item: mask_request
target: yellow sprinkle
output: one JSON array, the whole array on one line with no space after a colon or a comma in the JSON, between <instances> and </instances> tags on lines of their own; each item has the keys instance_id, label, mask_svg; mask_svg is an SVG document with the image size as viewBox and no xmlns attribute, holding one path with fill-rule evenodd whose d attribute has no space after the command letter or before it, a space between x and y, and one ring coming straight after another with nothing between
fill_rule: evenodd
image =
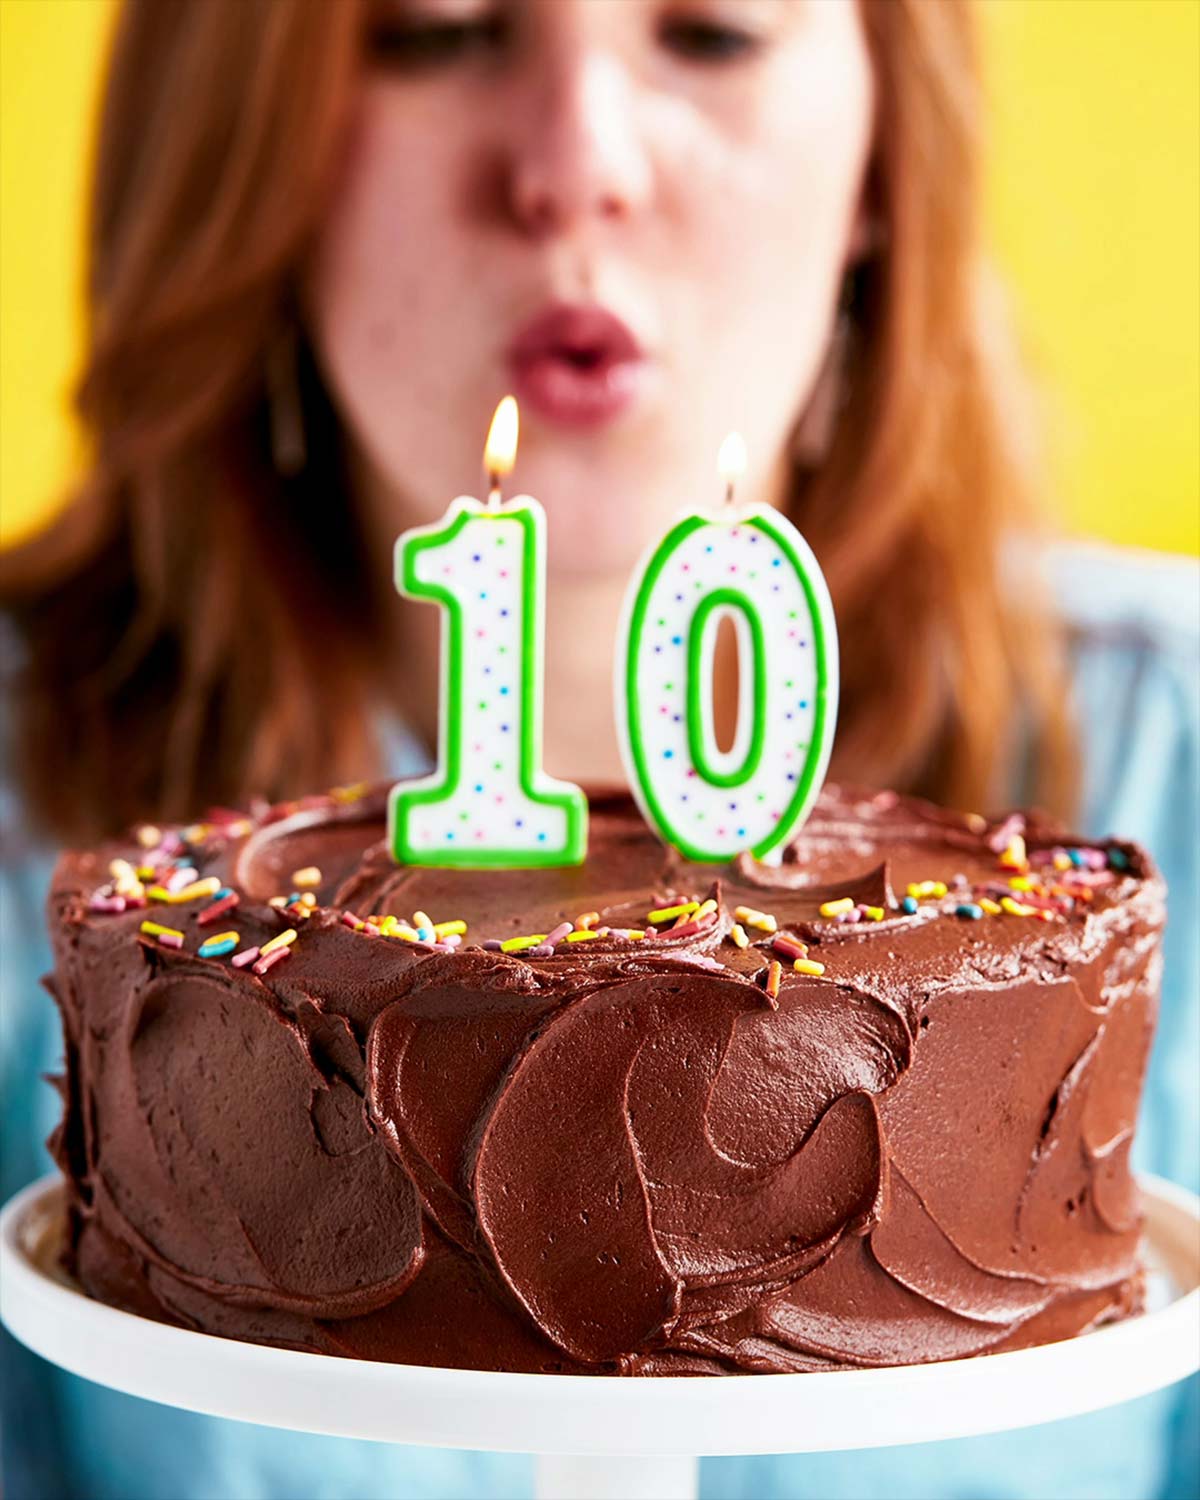
<instances>
[{"instance_id":1,"label":"yellow sprinkle","mask_svg":"<svg viewBox=\"0 0 1200 1500\"><path fill-rule=\"evenodd\" d=\"M1001 906L1003 910L1013 915L1025 917L1033 914L1035 909L1017 901L1011 897L1006 896L1001 899Z\"/></svg>"},{"instance_id":2,"label":"yellow sprinkle","mask_svg":"<svg viewBox=\"0 0 1200 1500\"><path fill-rule=\"evenodd\" d=\"M138 828L136 835L138 844L145 849L151 849L156 847L161 843L162 837L160 829L153 825L146 824Z\"/></svg>"},{"instance_id":3,"label":"yellow sprinkle","mask_svg":"<svg viewBox=\"0 0 1200 1500\"><path fill-rule=\"evenodd\" d=\"M539 945L545 941L546 934L536 934L516 937L505 940L501 943L501 951L507 953L515 952Z\"/></svg>"},{"instance_id":4,"label":"yellow sprinkle","mask_svg":"<svg viewBox=\"0 0 1200 1500\"><path fill-rule=\"evenodd\" d=\"M1034 890L1039 882L1029 876L1024 875L1010 876L1009 883L1010 888L1016 891L1027 892Z\"/></svg>"},{"instance_id":5,"label":"yellow sprinkle","mask_svg":"<svg viewBox=\"0 0 1200 1500\"><path fill-rule=\"evenodd\" d=\"M691 920L696 921L700 921L717 910L717 903L715 899L709 898L704 901L695 911L692 916Z\"/></svg>"},{"instance_id":6,"label":"yellow sprinkle","mask_svg":"<svg viewBox=\"0 0 1200 1500\"><path fill-rule=\"evenodd\" d=\"M599 913L596 911L590 911L579 916L574 923L575 928L581 930L586 930L596 925L599 921Z\"/></svg>"},{"instance_id":7,"label":"yellow sprinkle","mask_svg":"<svg viewBox=\"0 0 1200 1500\"><path fill-rule=\"evenodd\" d=\"M821 904L819 911L822 917L833 917L853 909L856 904L851 897L846 897L835 900L827 901Z\"/></svg>"},{"instance_id":8,"label":"yellow sprinkle","mask_svg":"<svg viewBox=\"0 0 1200 1500\"><path fill-rule=\"evenodd\" d=\"M214 876L198 880L174 892L169 891L166 887L159 885L151 886L146 893L148 899L172 904L179 904L202 897L212 895L221 888L222 882L218 877Z\"/></svg>"},{"instance_id":9,"label":"yellow sprinkle","mask_svg":"<svg viewBox=\"0 0 1200 1500\"><path fill-rule=\"evenodd\" d=\"M817 976L823 975L825 971L825 965L816 961L806 958L794 960L793 967L795 971L803 974Z\"/></svg>"},{"instance_id":10,"label":"yellow sprinkle","mask_svg":"<svg viewBox=\"0 0 1200 1500\"><path fill-rule=\"evenodd\" d=\"M396 935L397 931L400 926L398 920L394 914L388 914L380 918L375 918L376 923L380 929L381 935Z\"/></svg>"},{"instance_id":11,"label":"yellow sprinkle","mask_svg":"<svg viewBox=\"0 0 1200 1500\"><path fill-rule=\"evenodd\" d=\"M870 920L877 922L882 921L885 915L884 909L880 907L863 905L861 909Z\"/></svg>"},{"instance_id":12,"label":"yellow sprinkle","mask_svg":"<svg viewBox=\"0 0 1200 1500\"><path fill-rule=\"evenodd\" d=\"M441 939L451 935L464 935L467 930L467 923L462 920L454 920L445 922L434 924L433 929L436 937Z\"/></svg>"},{"instance_id":13,"label":"yellow sprinkle","mask_svg":"<svg viewBox=\"0 0 1200 1500\"><path fill-rule=\"evenodd\" d=\"M296 941L297 935L296 929L290 927L260 946L260 957L264 956L277 949L289 946Z\"/></svg>"},{"instance_id":14,"label":"yellow sprinkle","mask_svg":"<svg viewBox=\"0 0 1200 1500\"><path fill-rule=\"evenodd\" d=\"M1000 913L1002 908L996 901L982 896L979 900L979 904L985 912L991 915L995 915Z\"/></svg>"},{"instance_id":15,"label":"yellow sprinkle","mask_svg":"<svg viewBox=\"0 0 1200 1500\"><path fill-rule=\"evenodd\" d=\"M694 901L688 901L671 906L653 910L647 913L647 920L652 923L660 923L674 918L687 917L698 909L698 903Z\"/></svg>"},{"instance_id":16,"label":"yellow sprinkle","mask_svg":"<svg viewBox=\"0 0 1200 1500\"><path fill-rule=\"evenodd\" d=\"M242 818L225 825L224 832L230 838L239 838L247 835L252 831L254 824L248 819Z\"/></svg>"},{"instance_id":17,"label":"yellow sprinkle","mask_svg":"<svg viewBox=\"0 0 1200 1500\"><path fill-rule=\"evenodd\" d=\"M778 996L782 973L782 966L776 959L769 962L765 986L768 997L773 1000Z\"/></svg>"},{"instance_id":18,"label":"yellow sprinkle","mask_svg":"<svg viewBox=\"0 0 1200 1500\"><path fill-rule=\"evenodd\" d=\"M418 910L413 912L412 921L412 925L416 928L426 928L433 931L434 924L428 914L421 910Z\"/></svg>"},{"instance_id":19,"label":"yellow sprinkle","mask_svg":"<svg viewBox=\"0 0 1200 1500\"><path fill-rule=\"evenodd\" d=\"M729 935L734 943L741 949L746 949L749 945L749 941L743 928L740 924L735 922L731 927Z\"/></svg>"},{"instance_id":20,"label":"yellow sprinkle","mask_svg":"<svg viewBox=\"0 0 1200 1500\"><path fill-rule=\"evenodd\" d=\"M134 867L127 860L120 858L114 858L109 864L109 873L116 878L125 878L132 879L136 878Z\"/></svg>"},{"instance_id":21,"label":"yellow sprinkle","mask_svg":"<svg viewBox=\"0 0 1200 1500\"><path fill-rule=\"evenodd\" d=\"M999 859L999 863L1006 868L1023 869L1027 866L1027 853L1024 838L1018 834L1010 839L1009 843Z\"/></svg>"},{"instance_id":22,"label":"yellow sprinkle","mask_svg":"<svg viewBox=\"0 0 1200 1500\"><path fill-rule=\"evenodd\" d=\"M225 932L217 933L205 938L202 946L213 945L232 939L236 942L240 942L240 934L236 931L231 930Z\"/></svg>"},{"instance_id":23,"label":"yellow sprinkle","mask_svg":"<svg viewBox=\"0 0 1200 1500\"><path fill-rule=\"evenodd\" d=\"M628 929L625 934L628 939L643 939L646 935L643 929Z\"/></svg>"},{"instance_id":24,"label":"yellow sprinkle","mask_svg":"<svg viewBox=\"0 0 1200 1500\"><path fill-rule=\"evenodd\" d=\"M1072 863L1069 857L1065 854L1056 854L1053 859L1053 864L1056 871L1062 872L1072 868Z\"/></svg>"},{"instance_id":25,"label":"yellow sprinkle","mask_svg":"<svg viewBox=\"0 0 1200 1500\"><path fill-rule=\"evenodd\" d=\"M334 787L330 791L329 795L335 802L342 803L360 800L369 789L369 784L364 781L350 785Z\"/></svg>"},{"instance_id":26,"label":"yellow sprinkle","mask_svg":"<svg viewBox=\"0 0 1200 1500\"><path fill-rule=\"evenodd\" d=\"M135 873L139 880L145 880L152 879L155 874L155 868L144 864L143 866L137 866Z\"/></svg>"},{"instance_id":27,"label":"yellow sprinkle","mask_svg":"<svg viewBox=\"0 0 1200 1500\"><path fill-rule=\"evenodd\" d=\"M169 936L182 938L184 934L180 931L150 920L145 920L139 925L142 933L155 936Z\"/></svg>"},{"instance_id":28,"label":"yellow sprinkle","mask_svg":"<svg viewBox=\"0 0 1200 1500\"><path fill-rule=\"evenodd\" d=\"M322 877L319 867L309 866L293 871L289 882L294 890L305 890L314 888L320 884Z\"/></svg>"},{"instance_id":29,"label":"yellow sprinkle","mask_svg":"<svg viewBox=\"0 0 1200 1500\"><path fill-rule=\"evenodd\" d=\"M315 908L316 904L316 896L310 891L300 895L299 900L299 904L304 907L310 909Z\"/></svg>"},{"instance_id":30,"label":"yellow sprinkle","mask_svg":"<svg viewBox=\"0 0 1200 1500\"><path fill-rule=\"evenodd\" d=\"M601 936L601 932L585 929L580 930L575 930L566 934L565 939L566 942L578 942L593 939Z\"/></svg>"},{"instance_id":31,"label":"yellow sprinkle","mask_svg":"<svg viewBox=\"0 0 1200 1500\"><path fill-rule=\"evenodd\" d=\"M420 941L418 932L407 924L399 922L393 915L391 919L391 926L383 931L383 935L394 936L409 942L415 942Z\"/></svg>"},{"instance_id":32,"label":"yellow sprinkle","mask_svg":"<svg viewBox=\"0 0 1200 1500\"><path fill-rule=\"evenodd\" d=\"M922 882L910 882L906 888L906 893L909 898L920 900L926 893L926 883Z\"/></svg>"},{"instance_id":33,"label":"yellow sprinkle","mask_svg":"<svg viewBox=\"0 0 1200 1500\"><path fill-rule=\"evenodd\" d=\"M745 925L771 934L777 932L777 923L774 915L746 907L737 907L734 913L736 920Z\"/></svg>"},{"instance_id":34,"label":"yellow sprinkle","mask_svg":"<svg viewBox=\"0 0 1200 1500\"><path fill-rule=\"evenodd\" d=\"M934 897L939 899L945 897L947 893L947 885L941 881L929 881L930 890L930 894Z\"/></svg>"},{"instance_id":35,"label":"yellow sprinkle","mask_svg":"<svg viewBox=\"0 0 1200 1500\"><path fill-rule=\"evenodd\" d=\"M268 905L274 908L279 909L283 907L287 904L287 898L283 896L276 896L268 899Z\"/></svg>"}]
</instances>

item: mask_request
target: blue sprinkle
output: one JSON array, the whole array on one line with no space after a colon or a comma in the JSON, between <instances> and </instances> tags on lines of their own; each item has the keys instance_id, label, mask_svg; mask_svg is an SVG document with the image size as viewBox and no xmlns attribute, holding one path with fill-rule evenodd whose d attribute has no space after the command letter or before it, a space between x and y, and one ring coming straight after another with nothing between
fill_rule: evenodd
<instances>
[{"instance_id":1,"label":"blue sprinkle","mask_svg":"<svg viewBox=\"0 0 1200 1500\"><path fill-rule=\"evenodd\" d=\"M547 838L547 834L543 831L538 833L538 840L541 842L545 842Z\"/></svg>"},{"instance_id":2,"label":"blue sprinkle","mask_svg":"<svg viewBox=\"0 0 1200 1500\"><path fill-rule=\"evenodd\" d=\"M906 896L901 903L901 908L904 914L909 915L917 914L918 909L918 903L916 899L911 896Z\"/></svg>"},{"instance_id":3,"label":"blue sprinkle","mask_svg":"<svg viewBox=\"0 0 1200 1500\"><path fill-rule=\"evenodd\" d=\"M482 793L484 789L483 784L477 782L474 787L474 791L477 793Z\"/></svg>"},{"instance_id":4,"label":"blue sprinkle","mask_svg":"<svg viewBox=\"0 0 1200 1500\"><path fill-rule=\"evenodd\" d=\"M508 686L503 686L499 689L500 695L509 695L509 690Z\"/></svg>"},{"instance_id":5,"label":"blue sprinkle","mask_svg":"<svg viewBox=\"0 0 1200 1500\"><path fill-rule=\"evenodd\" d=\"M418 939L422 941L435 941L435 935L431 928L424 927L420 927L416 929Z\"/></svg>"},{"instance_id":6,"label":"blue sprinkle","mask_svg":"<svg viewBox=\"0 0 1200 1500\"><path fill-rule=\"evenodd\" d=\"M500 609L499 613L501 617L508 617L509 613L509 610L506 606Z\"/></svg>"},{"instance_id":7,"label":"blue sprinkle","mask_svg":"<svg viewBox=\"0 0 1200 1500\"><path fill-rule=\"evenodd\" d=\"M1067 851L1068 856L1073 866L1078 867L1084 866L1086 862L1085 856L1081 850L1077 848L1072 848Z\"/></svg>"},{"instance_id":8,"label":"blue sprinkle","mask_svg":"<svg viewBox=\"0 0 1200 1500\"><path fill-rule=\"evenodd\" d=\"M799 701L799 708L802 710L806 710L808 707L808 699L803 699Z\"/></svg>"},{"instance_id":9,"label":"blue sprinkle","mask_svg":"<svg viewBox=\"0 0 1200 1500\"><path fill-rule=\"evenodd\" d=\"M772 566L777 567L781 566L782 560L777 557L772 560Z\"/></svg>"},{"instance_id":10,"label":"blue sprinkle","mask_svg":"<svg viewBox=\"0 0 1200 1500\"><path fill-rule=\"evenodd\" d=\"M957 906L956 911L956 915L960 918L971 920L977 920L983 917L983 908L977 904L973 903L964 903Z\"/></svg>"},{"instance_id":11,"label":"blue sprinkle","mask_svg":"<svg viewBox=\"0 0 1200 1500\"><path fill-rule=\"evenodd\" d=\"M1110 849L1108 852L1108 862L1111 868L1120 871L1128 871L1130 864L1128 857L1125 852L1119 849Z\"/></svg>"},{"instance_id":12,"label":"blue sprinkle","mask_svg":"<svg viewBox=\"0 0 1200 1500\"><path fill-rule=\"evenodd\" d=\"M217 958L232 952L238 945L238 938L228 938L219 940L207 939L198 950L199 956Z\"/></svg>"},{"instance_id":13,"label":"blue sprinkle","mask_svg":"<svg viewBox=\"0 0 1200 1500\"><path fill-rule=\"evenodd\" d=\"M454 832L448 830L445 835L446 841L453 841L455 836Z\"/></svg>"},{"instance_id":14,"label":"blue sprinkle","mask_svg":"<svg viewBox=\"0 0 1200 1500\"><path fill-rule=\"evenodd\" d=\"M678 645L682 644L682 638L679 634L671 637L671 641L673 645Z\"/></svg>"},{"instance_id":15,"label":"blue sprinkle","mask_svg":"<svg viewBox=\"0 0 1200 1500\"><path fill-rule=\"evenodd\" d=\"M710 544L706 546L705 551L710 554L713 552L713 546Z\"/></svg>"},{"instance_id":16,"label":"blue sprinkle","mask_svg":"<svg viewBox=\"0 0 1200 1500\"><path fill-rule=\"evenodd\" d=\"M746 832L746 828L737 828L737 836L741 837L745 836Z\"/></svg>"},{"instance_id":17,"label":"blue sprinkle","mask_svg":"<svg viewBox=\"0 0 1200 1500\"><path fill-rule=\"evenodd\" d=\"M214 903L234 893L231 888L223 885L215 894L212 899Z\"/></svg>"},{"instance_id":18,"label":"blue sprinkle","mask_svg":"<svg viewBox=\"0 0 1200 1500\"><path fill-rule=\"evenodd\" d=\"M479 593L479 598L482 600L486 600L488 596L486 590L481 590Z\"/></svg>"},{"instance_id":19,"label":"blue sprinkle","mask_svg":"<svg viewBox=\"0 0 1200 1500\"><path fill-rule=\"evenodd\" d=\"M663 752L663 759L669 759L673 758L675 753L673 749L668 749Z\"/></svg>"},{"instance_id":20,"label":"blue sprinkle","mask_svg":"<svg viewBox=\"0 0 1200 1500\"><path fill-rule=\"evenodd\" d=\"M515 827L520 828L524 826L524 818L519 818L515 820Z\"/></svg>"},{"instance_id":21,"label":"blue sprinkle","mask_svg":"<svg viewBox=\"0 0 1200 1500\"><path fill-rule=\"evenodd\" d=\"M475 552L472 556L472 561L477 563L481 561L481 554Z\"/></svg>"}]
</instances>

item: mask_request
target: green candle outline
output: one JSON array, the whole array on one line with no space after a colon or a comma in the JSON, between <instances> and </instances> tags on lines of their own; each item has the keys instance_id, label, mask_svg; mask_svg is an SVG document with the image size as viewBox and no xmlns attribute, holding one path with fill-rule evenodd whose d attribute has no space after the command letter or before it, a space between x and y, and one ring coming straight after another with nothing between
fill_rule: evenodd
<instances>
[{"instance_id":1,"label":"green candle outline","mask_svg":"<svg viewBox=\"0 0 1200 1500\"><path fill-rule=\"evenodd\" d=\"M443 611L440 643L438 768L428 778L395 784L390 790L388 808L389 842L393 858L404 865L443 868L537 868L578 865L586 858L588 810L585 794L575 785L549 777L541 768L542 658L541 654L543 553L538 538L539 519L530 496L520 496L496 509L465 496L455 500L443 521L403 533L397 540L395 554L395 587L405 597L438 603ZM461 787L463 680L463 607L457 595L444 585L418 578L415 567L420 554L448 545L469 523L476 519L514 519L522 528L521 722L518 778L521 791L535 806L559 808L565 815L566 828L563 843L539 848L501 848L454 845L432 849L414 847L408 836L408 819L416 808L428 809L449 798Z\"/></svg>"},{"instance_id":2,"label":"green candle outline","mask_svg":"<svg viewBox=\"0 0 1200 1500\"><path fill-rule=\"evenodd\" d=\"M644 814L662 839L692 863L725 864L731 858L727 852L706 849L678 828L657 795L642 732L637 670L648 609L655 584L682 542L701 528L736 525L755 528L775 542L799 578L809 614L815 666L812 731L795 790L771 832L748 847L753 858L761 860L778 851L807 815L823 781L832 741L830 656L836 651L836 627L823 583L819 594L812 578L821 571L811 550L786 521L783 526L757 506L751 514L720 520L695 514L683 517L659 542L644 565L627 614L624 649L619 658L624 676L618 697L623 707L623 737L631 766L630 780ZM689 749L703 734L701 723L693 722L699 711L699 695L689 680L686 698ZM758 615L758 606L748 595L740 594L739 605L748 615ZM694 628L689 635L688 669L690 678L693 667ZM756 717L765 716L765 695L756 701ZM697 775L704 774L692 755Z\"/></svg>"}]
</instances>

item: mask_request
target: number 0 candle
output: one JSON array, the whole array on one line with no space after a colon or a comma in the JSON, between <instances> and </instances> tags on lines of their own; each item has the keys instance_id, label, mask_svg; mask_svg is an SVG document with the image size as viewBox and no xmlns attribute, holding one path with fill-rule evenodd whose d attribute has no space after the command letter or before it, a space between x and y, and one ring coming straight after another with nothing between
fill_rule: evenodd
<instances>
[{"instance_id":1,"label":"number 0 candle","mask_svg":"<svg viewBox=\"0 0 1200 1500\"><path fill-rule=\"evenodd\" d=\"M490 490L486 504L466 495L456 499L440 522L404 532L396 541L395 582L401 594L441 605L439 767L430 777L394 786L389 803L390 844L395 859L407 864L485 868L561 865L581 863L586 851L587 802L578 787L546 777L541 768L546 517L539 502L526 494L502 503L499 485L515 461L518 420L516 402L508 396L496 410L484 455Z\"/></svg>"},{"instance_id":2,"label":"number 0 candle","mask_svg":"<svg viewBox=\"0 0 1200 1500\"><path fill-rule=\"evenodd\" d=\"M721 448L720 467L726 483L725 505L716 513L687 513L648 554L634 574L627 596L615 663L617 724L630 785L647 821L688 860L720 863L745 850L766 863L778 860L786 843L807 816L824 780L836 720L838 676L836 628L825 579L807 543L788 519L770 506L734 504L734 483L745 463L742 439L732 433ZM721 619L730 618L738 644L738 714L734 744L724 751L716 744L712 711L714 650Z\"/></svg>"}]
</instances>

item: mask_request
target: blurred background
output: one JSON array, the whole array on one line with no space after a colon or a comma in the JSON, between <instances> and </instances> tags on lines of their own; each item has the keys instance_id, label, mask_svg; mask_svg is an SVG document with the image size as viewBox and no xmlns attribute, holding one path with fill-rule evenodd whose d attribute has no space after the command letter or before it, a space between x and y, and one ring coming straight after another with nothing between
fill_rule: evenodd
<instances>
[{"instance_id":1,"label":"blurred background","mask_svg":"<svg viewBox=\"0 0 1200 1500\"><path fill-rule=\"evenodd\" d=\"M992 107L988 207L990 234L1011 289L1022 342L1043 393L1050 466L1063 524L1071 531L1132 545L1193 554L1200 552L1200 280L1200 109L1196 78L1200 46L1200 5L1193 0L982 0ZM114 0L0 0L0 546L29 534L49 517L81 459L69 402L80 344L84 187L100 69L115 11Z\"/></svg>"}]
</instances>

